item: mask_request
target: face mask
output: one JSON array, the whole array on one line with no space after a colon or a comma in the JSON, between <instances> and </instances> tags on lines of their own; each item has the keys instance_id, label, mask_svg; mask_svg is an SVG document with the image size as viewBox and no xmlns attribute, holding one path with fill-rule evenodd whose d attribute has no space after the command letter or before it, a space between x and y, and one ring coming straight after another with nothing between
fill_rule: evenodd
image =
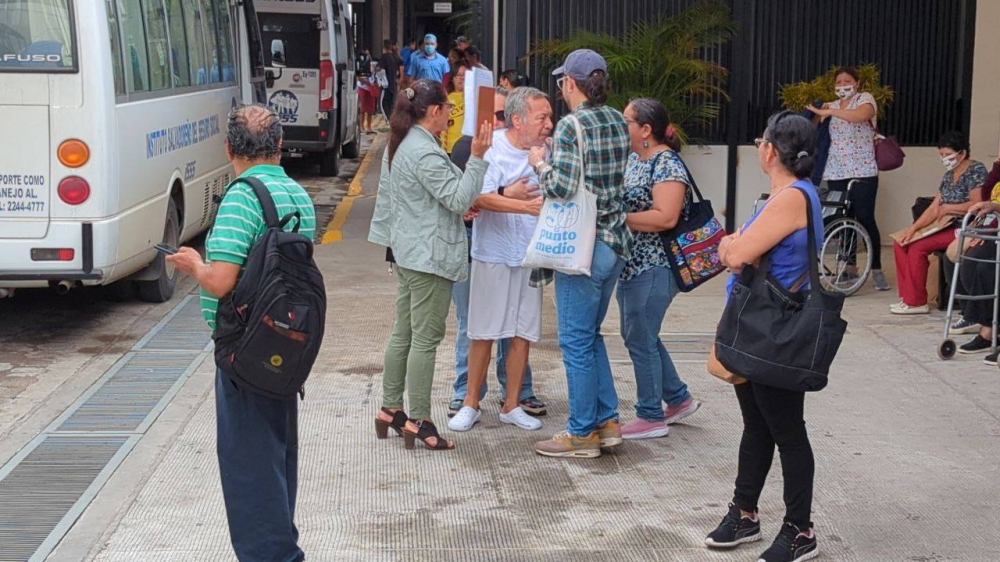
<instances>
[{"instance_id":1,"label":"face mask","mask_svg":"<svg viewBox=\"0 0 1000 562\"><path fill-rule=\"evenodd\" d=\"M855 93L855 86L852 85L848 86L838 86L834 89L838 98L843 99L847 98L851 96Z\"/></svg>"},{"instance_id":2,"label":"face mask","mask_svg":"<svg viewBox=\"0 0 1000 562\"><path fill-rule=\"evenodd\" d=\"M437 46L428 44L424 46L424 50L427 55L433 55L436 51L436 47Z\"/></svg>"},{"instance_id":3,"label":"face mask","mask_svg":"<svg viewBox=\"0 0 1000 562\"><path fill-rule=\"evenodd\" d=\"M947 171L951 171L955 169L959 164L959 154L956 153L952 155L941 158L942 164Z\"/></svg>"}]
</instances>

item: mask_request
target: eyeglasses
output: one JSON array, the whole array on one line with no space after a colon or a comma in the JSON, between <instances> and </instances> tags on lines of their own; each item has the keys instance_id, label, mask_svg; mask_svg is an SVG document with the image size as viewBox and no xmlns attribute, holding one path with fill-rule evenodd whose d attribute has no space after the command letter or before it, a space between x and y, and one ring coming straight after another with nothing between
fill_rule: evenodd
<instances>
[{"instance_id":1,"label":"eyeglasses","mask_svg":"<svg viewBox=\"0 0 1000 562\"><path fill-rule=\"evenodd\" d=\"M505 121L505 116L506 118L505 111L503 110L499 110L494 113L496 120L501 121Z\"/></svg>"},{"instance_id":2,"label":"eyeglasses","mask_svg":"<svg viewBox=\"0 0 1000 562\"><path fill-rule=\"evenodd\" d=\"M565 75L564 77L557 79L556 84L558 89L561 90L566 79Z\"/></svg>"},{"instance_id":3,"label":"eyeglasses","mask_svg":"<svg viewBox=\"0 0 1000 562\"><path fill-rule=\"evenodd\" d=\"M756 138L754 141L755 146L759 149L764 143L770 143L772 142L765 138Z\"/></svg>"},{"instance_id":4,"label":"eyeglasses","mask_svg":"<svg viewBox=\"0 0 1000 562\"><path fill-rule=\"evenodd\" d=\"M444 106L442 107L447 107L449 111L454 108L456 104L455 104L451 102L446 102L440 105Z\"/></svg>"}]
</instances>

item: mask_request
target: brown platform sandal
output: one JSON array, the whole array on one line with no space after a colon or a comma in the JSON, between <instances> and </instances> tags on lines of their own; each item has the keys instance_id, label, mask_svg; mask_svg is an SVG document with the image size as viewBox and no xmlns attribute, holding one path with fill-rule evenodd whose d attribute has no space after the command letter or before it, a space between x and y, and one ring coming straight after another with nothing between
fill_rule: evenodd
<instances>
[{"instance_id":1,"label":"brown platform sandal","mask_svg":"<svg viewBox=\"0 0 1000 562\"><path fill-rule=\"evenodd\" d=\"M378 439L384 439L388 437L388 433L389 427L393 429L399 437L404 437L403 429L409 417L401 410L391 410L383 406L379 413L392 418L391 421L382 418L377 415L375 421L376 434Z\"/></svg>"},{"instance_id":2,"label":"brown platform sandal","mask_svg":"<svg viewBox=\"0 0 1000 562\"><path fill-rule=\"evenodd\" d=\"M423 442L426 447L431 450L451 450L455 448L455 442L441 438L433 422L426 420L410 420L403 429L405 442L404 443L406 449L413 449L415 445L415 440L418 439Z\"/></svg>"}]
</instances>

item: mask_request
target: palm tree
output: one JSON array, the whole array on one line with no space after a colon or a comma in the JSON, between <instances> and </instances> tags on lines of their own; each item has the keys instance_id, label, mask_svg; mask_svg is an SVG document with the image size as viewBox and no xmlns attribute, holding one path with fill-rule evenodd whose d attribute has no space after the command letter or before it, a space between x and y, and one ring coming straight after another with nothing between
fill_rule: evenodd
<instances>
[{"instance_id":1,"label":"palm tree","mask_svg":"<svg viewBox=\"0 0 1000 562\"><path fill-rule=\"evenodd\" d=\"M609 98L609 105L623 109L629 100L641 97L654 97L665 105L683 141L687 143L688 133L692 128L709 126L720 114L720 101L728 99L723 86L729 72L723 67L702 57L706 50L719 47L733 38L737 29L728 6L719 0L699 0L682 13L653 22L639 21L621 38L605 33L576 30L568 38L540 41L529 55L541 55L550 69L575 49L588 48L599 52L607 60L609 77L613 91Z\"/></svg>"}]
</instances>

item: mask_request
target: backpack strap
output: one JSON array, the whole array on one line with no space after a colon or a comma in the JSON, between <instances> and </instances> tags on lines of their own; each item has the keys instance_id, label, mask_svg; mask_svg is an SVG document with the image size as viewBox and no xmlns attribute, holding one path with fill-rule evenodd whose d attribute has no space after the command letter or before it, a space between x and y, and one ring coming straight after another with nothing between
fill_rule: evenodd
<instances>
[{"instance_id":1,"label":"backpack strap","mask_svg":"<svg viewBox=\"0 0 1000 562\"><path fill-rule=\"evenodd\" d=\"M266 224L269 228L281 228L277 211L273 198L267 188L262 181L255 177L249 176L237 178L231 185L241 182L251 186L261 206Z\"/></svg>"}]
</instances>

